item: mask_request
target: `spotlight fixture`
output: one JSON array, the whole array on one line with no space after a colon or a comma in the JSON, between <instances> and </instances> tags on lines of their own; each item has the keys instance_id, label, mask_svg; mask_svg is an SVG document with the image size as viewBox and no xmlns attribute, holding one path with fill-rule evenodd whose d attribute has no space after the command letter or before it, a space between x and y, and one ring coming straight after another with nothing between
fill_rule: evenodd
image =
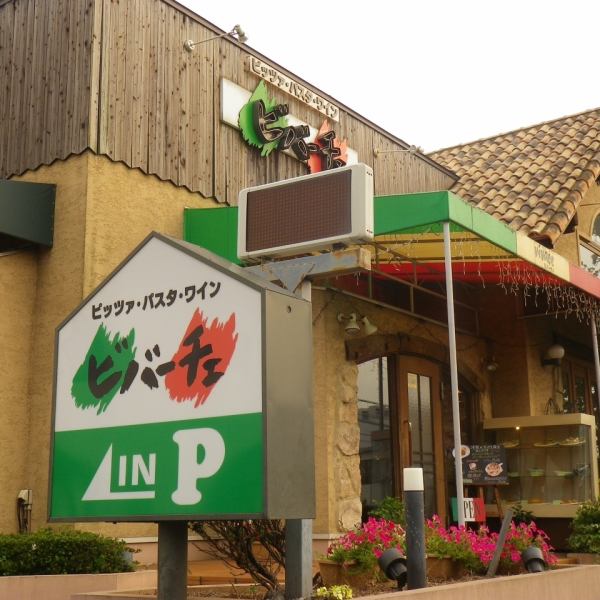
<instances>
[{"instance_id":1,"label":"spotlight fixture","mask_svg":"<svg viewBox=\"0 0 600 600\"><path fill-rule=\"evenodd\" d=\"M350 335L357 335L361 330L361 326L363 329L363 335L368 336L378 332L378 327L372 324L366 316L360 316L353 312L348 314L339 313L337 317L338 323L345 323L344 328L346 333Z\"/></svg>"},{"instance_id":2,"label":"spotlight fixture","mask_svg":"<svg viewBox=\"0 0 600 600\"><path fill-rule=\"evenodd\" d=\"M358 322L356 313L351 313L347 315L340 313L336 316L339 323L346 323L344 327L345 332L350 335L356 335L360 330L360 326Z\"/></svg>"},{"instance_id":3,"label":"spotlight fixture","mask_svg":"<svg viewBox=\"0 0 600 600\"><path fill-rule=\"evenodd\" d=\"M397 548L391 548L384 551L378 559L379 566L389 580L396 580L399 591L406 585L408 571L407 573L406 559Z\"/></svg>"},{"instance_id":4,"label":"spotlight fixture","mask_svg":"<svg viewBox=\"0 0 600 600\"><path fill-rule=\"evenodd\" d=\"M202 40L195 42L190 39L186 40L183 45L186 51L191 52L195 46L217 39L229 36L233 38L242 43L244 43L249 39L239 24L236 24L229 32L225 33Z\"/></svg>"},{"instance_id":5,"label":"spotlight fixture","mask_svg":"<svg viewBox=\"0 0 600 600\"><path fill-rule=\"evenodd\" d=\"M555 343L548 348L546 350L542 358L542 366L548 366L550 365L555 366L560 366L562 359L565 355L565 351L564 347L559 344Z\"/></svg>"},{"instance_id":6,"label":"spotlight fixture","mask_svg":"<svg viewBox=\"0 0 600 600\"><path fill-rule=\"evenodd\" d=\"M377 332L378 330L377 326L373 325L366 316L363 316L360 320L360 321L363 326L365 335L368 336L373 334Z\"/></svg>"},{"instance_id":7,"label":"spotlight fixture","mask_svg":"<svg viewBox=\"0 0 600 600\"><path fill-rule=\"evenodd\" d=\"M526 570L530 573L542 572L546 570L546 562L544 558L542 550L536 546L530 546L521 553L521 558Z\"/></svg>"}]
</instances>

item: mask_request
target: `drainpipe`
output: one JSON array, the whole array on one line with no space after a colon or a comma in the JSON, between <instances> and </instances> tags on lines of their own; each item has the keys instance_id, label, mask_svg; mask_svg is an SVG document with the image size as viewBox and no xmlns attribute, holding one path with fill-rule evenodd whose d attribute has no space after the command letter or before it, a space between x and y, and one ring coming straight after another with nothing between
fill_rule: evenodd
<instances>
[{"instance_id":1,"label":"drainpipe","mask_svg":"<svg viewBox=\"0 0 600 600\"><path fill-rule=\"evenodd\" d=\"M443 222L444 244L444 255L446 282L447 310L450 364L452 407L454 442L454 453L458 522L459 526L464 526L465 522L464 515L464 504L461 447L460 415L459 408L456 340L453 287L452 260L450 238L450 222Z\"/></svg>"}]
</instances>

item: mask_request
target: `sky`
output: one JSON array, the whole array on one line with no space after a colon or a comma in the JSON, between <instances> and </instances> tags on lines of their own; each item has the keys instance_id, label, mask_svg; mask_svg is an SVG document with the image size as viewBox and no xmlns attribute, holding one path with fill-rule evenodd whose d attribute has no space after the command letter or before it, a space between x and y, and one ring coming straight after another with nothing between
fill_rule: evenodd
<instances>
[{"instance_id":1,"label":"sky","mask_svg":"<svg viewBox=\"0 0 600 600\"><path fill-rule=\"evenodd\" d=\"M600 2L596 0L501 0L387 0L308 2L276 1L267 3L245 0L179 0L198 14L228 32L238 22L249 37L247 44L275 62L398 137L428 152L595 108L600 107Z\"/></svg>"}]
</instances>

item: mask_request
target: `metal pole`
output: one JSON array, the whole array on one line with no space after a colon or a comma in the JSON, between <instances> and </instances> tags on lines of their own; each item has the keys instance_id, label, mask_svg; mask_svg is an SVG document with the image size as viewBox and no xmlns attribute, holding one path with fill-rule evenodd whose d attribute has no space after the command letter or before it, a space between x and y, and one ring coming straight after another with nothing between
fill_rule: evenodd
<instances>
[{"instance_id":1,"label":"metal pole","mask_svg":"<svg viewBox=\"0 0 600 600\"><path fill-rule=\"evenodd\" d=\"M426 560L424 526L424 496L423 473L422 468L403 468L403 484L406 522L406 543L407 589L417 589L426 587L427 583L426 576Z\"/></svg>"},{"instance_id":2,"label":"metal pole","mask_svg":"<svg viewBox=\"0 0 600 600\"><path fill-rule=\"evenodd\" d=\"M592 340L594 361L596 380L596 399L599 406L595 407L598 411L598 415L600 416L600 362L598 346L597 330L596 319L595 315L592 315L591 322Z\"/></svg>"},{"instance_id":3,"label":"metal pole","mask_svg":"<svg viewBox=\"0 0 600 600\"><path fill-rule=\"evenodd\" d=\"M443 222L444 244L444 253L446 284L448 327L451 383L454 447L458 521L459 526L464 526L465 522L464 515L464 506L463 483L461 447L460 415L459 408L456 340L453 288L452 261L450 238L450 222Z\"/></svg>"},{"instance_id":4,"label":"metal pole","mask_svg":"<svg viewBox=\"0 0 600 600\"><path fill-rule=\"evenodd\" d=\"M311 597L312 591L312 519L286 519L286 547L285 570L285 599L292 600L300 598L307 599Z\"/></svg>"},{"instance_id":5,"label":"metal pole","mask_svg":"<svg viewBox=\"0 0 600 600\"><path fill-rule=\"evenodd\" d=\"M157 600L187 600L187 571L188 537L186 521L167 521L159 523L158 530L158 589Z\"/></svg>"}]
</instances>

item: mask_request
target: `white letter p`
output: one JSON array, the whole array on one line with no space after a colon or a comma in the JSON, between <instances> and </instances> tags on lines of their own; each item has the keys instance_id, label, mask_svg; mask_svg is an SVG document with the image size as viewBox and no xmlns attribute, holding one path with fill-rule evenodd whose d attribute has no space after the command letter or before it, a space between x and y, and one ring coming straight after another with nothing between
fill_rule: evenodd
<instances>
[{"instance_id":1,"label":"white letter p","mask_svg":"<svg viewBox=\"0 0 600 600\"><path fill-rule=\"evenodd\" d=\"M173 434L173 439L179 447L178 476L178 487L172 494L172 501L179 505L190 505L197 504L203 496L196 486L198 479L210 477L216 473L222 465L225 457L225 445L222 437L216 430L209 428L179 430ZM199 464L197 461L198 447L203 445L205 453L204 459Z\"/></svg>"}]
</instances>

